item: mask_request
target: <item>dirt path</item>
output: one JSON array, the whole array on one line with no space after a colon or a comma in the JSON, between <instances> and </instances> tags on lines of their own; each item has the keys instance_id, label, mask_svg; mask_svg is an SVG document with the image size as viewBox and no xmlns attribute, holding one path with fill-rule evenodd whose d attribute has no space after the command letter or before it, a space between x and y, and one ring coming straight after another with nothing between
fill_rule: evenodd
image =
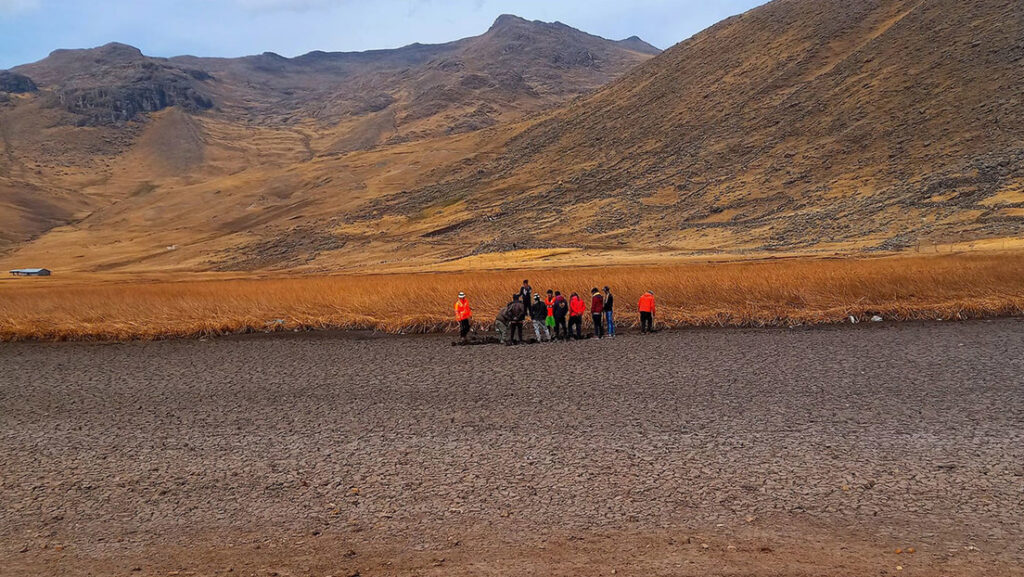
<instances>
[{"instance_id":1,"label":"dirt path","mask_svg":"<svg viewBox=\"0 0 1024 577\"><path fill-rule=\"evenodd\" d=\"M444 337L364 338L354 335L306 335L111 345L3 345L0 351L0 575L75 574L212 575L390 575L1024 575L1024 321L1007 320L957 324L913 324L842 329L689 331L545 346L452 348Z\"/></svg>"}]
</instances>

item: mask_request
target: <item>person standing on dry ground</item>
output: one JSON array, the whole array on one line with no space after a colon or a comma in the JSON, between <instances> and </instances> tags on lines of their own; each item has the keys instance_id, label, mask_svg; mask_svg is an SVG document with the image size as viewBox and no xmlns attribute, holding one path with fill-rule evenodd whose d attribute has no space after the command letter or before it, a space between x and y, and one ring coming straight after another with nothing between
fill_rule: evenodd
<instances>
[{"instance_id":1,"label":"person standing on dry ground","mask_svg":"<svg viewBox=\"0 0 1024 577\"><path fill-rule=\"evenodd\" d=\"M532 300L532 288L530 285L528 280L524 280L519 292L520 298L522 303L527 309L531 306ZM530 313L529 309L527 312Z\"/></svg>"},{"instance_id":2,"label":"person standing on dry ground","mask_svg":"<svg viewBox=\"0 0 1024 577\"><path fill-rule=\"evenodd\" d=\"M614 298L610 290L609 286L604 286L604 292L605 296L604 301L604 310L606 321L607 334L609 338L614 338L615 334L615 326L613 316L613 308Z\"/></svg>"},{"instance_id":3,"label":"person standing on dry ground","mask_svg":"<svg viewBox=\"0 0 1024 577\"><path fill-rule=\"evenodd\" d=\"M554 293L552 290L548 290L546 299L544 300L547 310L547 315L545 318L545 325L548 329L550 334L552 334L550 331L554 331L556 327L556 322L554 316Z\"/></svg>"},{"instance_id":4,"label":"person standing on dry ground","mask_svg":"<svg viewBox=\"0 0 1024 577\"><path fill-rule=\"evenodd\" d=\"M495 320L495 328L499 335L499 342L506 345L510 344L509 338L510 318L510 309L513 303L509 303L503 308L498 313Z\"/></svg>"},{"instance_id":5,"label":"person standing on dry ground","mask_svg":"<svg viewBox=\"0 0 1024 577\"><path fill-rule=\"evenodd\" d=\"M603 338L604 334L603 322L604 312L604 300L598 288L592 288L592 300L591 311L593 326L594 336L599 339Z\"/></svg>"},{"instance_id":6,"label":"person standing on dry ground","mask_svg":"<svg viewBox=\"0 0 1024 577\"><path fill-rule=\"evenodd\" d=\"M568 327L570 336L577 340L582 339L582 318L587 309L584 302L577 293L572 292L569 302L569 323Z\"/></svg>"},{"instance_id":7,"label":"person standing on dry ground","mask_svg":"<svg viewBox=\"0 0 1024 577\"><path fill-rule=\"evenodd\" d=\"M520 300L520 293L513 296L513 301L509 306L509 310L508 314L510 333L510 344L518 344L523 342L523 325L527 312L527 308Z\"/></svg>"},{"instance_id":8,"label":"person standing on dry ground","mask_svg":"<svg viewBox=\"0 0 1024 577\"><path fill-rule=\"evenodd\" d=\"M563 295L559 291L555 291L553 303L553 313L555 324L555 337L566 341L569 337L569 332L566 321L569 311L568 303Z\"/></svg>"},{"instance_id":9,"label":"person standing on dry ground","mask_svg":"<svg viewBox=\"0 0 1024 577\"><path fill-rule=\"evenodd\" d=\"M539 294L534 294L534 302L531 307L531 311L530 315L538 343L539 342L551 341L551 336L546 323L548 309L546 303L542 301Z\"/></svg>"},{"instance_id":10,"label":"person standing on dry ground","mask_svg":"<svg viewBox=\"0 0 1024 577\"><path fill-rule=\"evenodd\" d=\"M656 310L654 292L648 291L639 298L638 309L640 313L641 331L644 334L654 331L654 319Z\"/></svg>"},{"instance_id":11,"label":"person standing on dry ground","mask_svg":"<svg viewBox=\"0 0 1024 577\"><path fill-rule=\"evenodd\" d=\"M465 293L460 292L454 306L455 312L455 317L460 326L460 339L463 343L467 342L468 335L470 331L471 325L472 312Z\"/></svg>"}]
</instances>

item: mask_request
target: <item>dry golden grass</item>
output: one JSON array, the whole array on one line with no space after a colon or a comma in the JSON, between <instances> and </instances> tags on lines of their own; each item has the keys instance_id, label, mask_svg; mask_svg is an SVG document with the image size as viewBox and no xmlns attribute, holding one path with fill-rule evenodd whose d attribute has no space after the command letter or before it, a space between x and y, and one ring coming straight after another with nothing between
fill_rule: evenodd
<instances>
[{"instance_id":1,"label":"dry golden grass","mask_svg":"<svg viewBox=\"0 0 1024 577\"><path fill-rule=\"evenodd\" d=\"M616 267L551 270L376 275L169 282L84 281L79 283L44 278L0 282L0 340L121 340L301 329L372 329L391 332L432 332L453 328L451 309L458 290L468 292L475 311L475 320L486 327L527 275L534 289L586 293L594 286L612 285L620 323L634 322L636 298L645 290L654 290L658 298L658 322L673 326L756 326L843 322L851 315L862 318L877 314L889 319L958 319L1024 313L1024 254L988 254L929 257L898 257L850 260L786 260L746 263Z\"/></svg>"}]
</instances>

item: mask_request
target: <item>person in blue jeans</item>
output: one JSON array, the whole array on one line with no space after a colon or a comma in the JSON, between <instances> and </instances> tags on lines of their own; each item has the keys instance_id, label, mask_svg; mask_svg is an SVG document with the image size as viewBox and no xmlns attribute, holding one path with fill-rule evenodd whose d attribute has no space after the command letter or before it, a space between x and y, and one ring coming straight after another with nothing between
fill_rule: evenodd
<instances>
[{"instance_id":1,"label":"person in blue jeans","mask_svg":"<svg viewBox=\"0 0 1024 577\"><path fill-rule=\"evenodd\" d=\"M613 296L608 285L603 288L605 294L604 303L604 313L606 318L607 334L609 338L613 338L615 335L615 326L613 318Z\"/></svg>"}]
</instances>

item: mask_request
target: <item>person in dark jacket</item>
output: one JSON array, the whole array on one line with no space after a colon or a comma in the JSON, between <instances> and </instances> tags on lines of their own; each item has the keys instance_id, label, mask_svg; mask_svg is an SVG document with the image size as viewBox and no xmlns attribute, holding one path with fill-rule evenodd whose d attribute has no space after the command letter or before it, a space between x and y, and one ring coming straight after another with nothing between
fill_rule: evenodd
<instances>
[{"instance_id":1,"label":"person in dark jacket","mask_svg":"<svg viewBox=\"0 0 1024 577\"><path fill-rule=\"evenodd\" d=\"M545 323L547 316L547 306L545 302L541 300L541 294L534 294L534 302L531 307L531 315L532 323L536 336L538 342L551 341L551 335Z\"/></svg>"},{"instance_id":2,"label":"person in dark jacket","mask_svg":"<svg viewBox=\"0 0 1024 577\"><path fill-rule=\"evenodd\" d=\"M532 303L532 288L530 285L528 280L524 280L519 292L520 298L522 303L528 310ZM528 315L531 311L527 310Z\"/></svg>"},{"instance_id":3,"label":"person in dark jacket","mask_svg":"<svg viewBox=\"0 0 1024 577\"><path fill-rule=\"evenodd\" d=\"M604 300L598 288L592 288L592 303L591 308L594 336L599 339L604 337L603 319L604 317Z\"/></svg>"},{"instance_id":4,"label":"person in dark jacket","mask_svg":"<svg viewBox=\"0 0 1024 577\"><path fill-rule=\"evenodd\" d=\"M509 344L520 344L523 340L523 322L527 313L526 308L520 300L520 294L513 295L513 302L509 305L508 310L510 334Z\"/></svg>"},{"instance_id":5,"label":"person in dark jacket","mask_svg":"<svg viewBox=\"0 0 1024 577\"><path fill-rule=\"evenodd\" d=\"M554 292L553 310L553 314L555 321L555 337L563 340L567 340L569 336L567 322L567 318L569 311L568 303L564 296L558 291Z\"/></svg>"},{"instance_id":6,"label":"person in dark jacket","mask_svg":"<svg viewBox=\"0 0 1024 577\"><path fill-rule=\"evenodd\" d=\"M604 310L606 321L607 334L609 338L614 338L615 334L615 326L613 316L613 312L614 298L608 286L604 286L604 292L605 296L604 301Z\"/></svg>"}]
</instances>

